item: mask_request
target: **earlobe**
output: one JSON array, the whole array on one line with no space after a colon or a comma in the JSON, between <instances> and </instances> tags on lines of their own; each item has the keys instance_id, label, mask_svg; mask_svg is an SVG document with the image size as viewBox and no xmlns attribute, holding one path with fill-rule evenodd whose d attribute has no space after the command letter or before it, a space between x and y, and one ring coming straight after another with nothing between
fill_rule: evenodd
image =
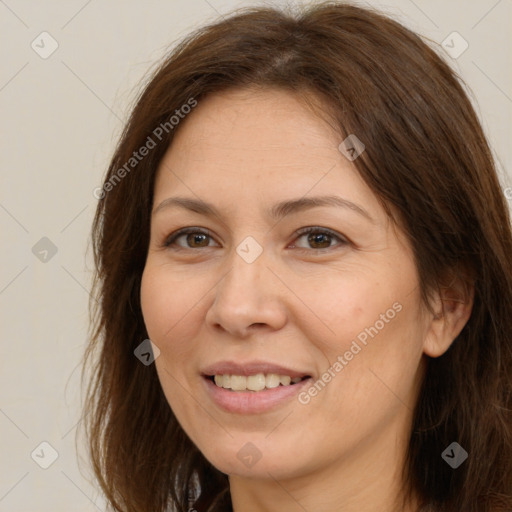
<instances>
[{"instance_id":1,"label":"earlobe","mask_svg":"<svg viewBox=\"0 0 512 512\"><path fill-rule=\"evenodd\" d=\"M472 310L474 299L474 290L473 286L468 286L467 282L460 280L453 280L449 286L442 286L432 303L434 314L429 313L429 323L427 332L424 341L423 350L425 354L431 357L439 357L445 353L460 333L469 320Z\"/></svg>"}]
</instances>

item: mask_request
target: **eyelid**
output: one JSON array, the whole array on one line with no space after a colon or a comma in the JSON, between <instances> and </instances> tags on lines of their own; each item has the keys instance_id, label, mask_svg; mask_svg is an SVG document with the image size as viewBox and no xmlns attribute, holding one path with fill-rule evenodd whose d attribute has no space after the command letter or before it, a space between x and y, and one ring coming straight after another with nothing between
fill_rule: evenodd
<instances>
[{"instance_id":1,"label":"eyelid","mask_svg":"<svg viewBox=\"0 0 512 512\"><path fill-rule=\"evenodd\" d=\"M329 235L330 237L335 238L340 242L345 245L350 243L348 239L342 235L328 228L323 227L319 226L309 226L298 229L295 234L296 238L299 238L304 235L311 233L318 232ZM308 250L316 252L320 252L324 250L329 250L334 248L335 246L321 249L310 249L298 248L301 249Z\"/></svg>"},{"instance_id":2,"label":"eyelid","mask_svg":"<svg viewBox=\"0 0 512 512\"><path fill-rule=\"evenodd\" d=\"M318 249L298 247L295 245L291 246L299 251L314 252L316 253L331 250L341 245L341 246L350 244L350 241L344 236L328 228L317 226L306 226L297 230L294 234L294 240L312 232L317 232L326 234L338 240L339 244L325 248ZM174 242L183 235L194 233L204 234L213 240L216 240L211 231L205 228L191 226L176 230L165 238L162 244L163 249L169 249ZM174 250L188 249L193 250L199 248L194 248L177 246ZM205 247L201 247L198 249L207 249L212 246L207 246Z\"/></svg>"},{"instance_id":3,"label":"eyelid","mask_svg":"<svg viewBox=\"0 0 512 512\"><path fill-rule=\"evenodd\" d=\"M214 240L215 238L212 233L212 232L205 228L201 228L192 226L176 230L165 238L162 244L162 248L169 248L175 241L175 240L184 235L192 233L196 233L203 234ZM191 249L193 248L182 247L178 246L178 249Z\"/></svg>"}]
</instances>

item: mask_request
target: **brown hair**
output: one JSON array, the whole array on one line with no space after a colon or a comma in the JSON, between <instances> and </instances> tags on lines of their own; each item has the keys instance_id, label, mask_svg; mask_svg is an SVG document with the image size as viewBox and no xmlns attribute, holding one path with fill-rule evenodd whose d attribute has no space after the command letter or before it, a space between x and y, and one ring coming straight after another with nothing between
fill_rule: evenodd
<instances>
[{"instance_id":1,"label":"brown hair","mask_svg":"<svg viewBox=\"0 0 512 512\"><path fill-rule=\"evenodd\" d=\"M403 476L405 494L416 493L428 510L476 512L512 511L512 240L510 218L487 141L459 77L423 39L384 14L347 4L328 2L293 13L267 7L247 8L197 31L180 43L157 69L137 101L104 179L105 196L99 201L92 231L96 273L94 287L100 305L90 304L93 317L91 339L84 357L84 371L90 361L95 375L88 384L84 416L94 472L110 504L118 511L211 510L232 511L227 476L209 464L179 425L163 394L154 365L144 366L134 355L135 348L148 337L141 312L139 292L149 241L150 216L156 170L176 131L169 128L150 152L119 179L112 181L137 150L183 105L227 89L255 85L305 93L328 101L342 141L353 133L366 144L366 151L352 163L392 217L392 209L412 244L425 304L450 271L474 291L474 305L469 321L444 356L429 359L417 406ZM470 454L459 468L453 470L440 455L455 440Z\"/></svg>"}]
</instances>

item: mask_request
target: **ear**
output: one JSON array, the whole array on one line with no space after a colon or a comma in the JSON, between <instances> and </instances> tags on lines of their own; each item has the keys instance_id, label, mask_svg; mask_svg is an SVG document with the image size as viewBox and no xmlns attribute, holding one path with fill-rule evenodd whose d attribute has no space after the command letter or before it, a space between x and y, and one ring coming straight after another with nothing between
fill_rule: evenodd
<instances>
[{"instance_id":1,"label":"ear","mask_svg":"<svg viewBox=\"0 0 512 512\"><path fill-rule=\"evenodd\" d=\"M424 353L431 357L439 357L445 353L462 330L466 324L470 317L474 301L474 288L473 284L469 284L470 280L465 276L451 272L448 276L451 278L448 284L440 284L439 289L435 294L432 301L432 306L435 314L428 312L428 329L424 340L423 349Z\"/></svg>"}]
</instances>

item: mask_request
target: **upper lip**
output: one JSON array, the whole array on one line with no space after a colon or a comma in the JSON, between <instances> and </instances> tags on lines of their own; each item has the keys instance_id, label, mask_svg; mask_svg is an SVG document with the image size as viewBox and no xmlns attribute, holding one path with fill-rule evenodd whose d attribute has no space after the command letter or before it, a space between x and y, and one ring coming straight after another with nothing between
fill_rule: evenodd
<instances>
[{"instance_id":1,"label":"upper lip","mask_svg":"<svg viewBox=\"0 0 512 512\"><path fill-rule=\"evenodd\" d=\"M289 368L269 362L255 360L244 363L229 361L221 361L204 367L201 372L204 376L225 375L235 375L248 376L255 375L259 373L270 374L275 374L279 375L290 376L290 378L311 376L311 374L306 371L297 370Z\"/></svg>"}]
</instances>

